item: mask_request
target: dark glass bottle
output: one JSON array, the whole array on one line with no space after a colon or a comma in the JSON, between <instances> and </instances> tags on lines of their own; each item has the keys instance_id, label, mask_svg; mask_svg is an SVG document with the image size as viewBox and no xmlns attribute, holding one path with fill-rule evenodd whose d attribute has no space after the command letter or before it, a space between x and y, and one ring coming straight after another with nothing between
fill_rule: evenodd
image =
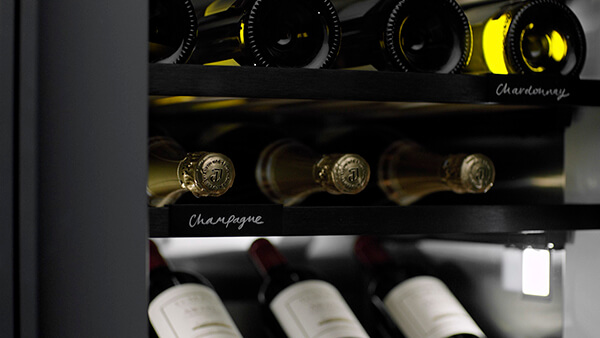
<instances>
[{"instance_id":1,"label":"dark glass bottle","mask_svg":"<svg viewBox=\"0 0 600 338\"><path fill-rule=\"evenodd\" d=\"M409 72L454 73L460 71L469 59L472 46L471 31L467 18L459 5L453 0L364 0L354 3L339 11L343 34L342 46L335 66L339 68L346 68L371 65L380 70L395 70Z\"/></svg>"},{"instance_id":2,"label":"dark glass bottle","mask_svg":"<svg viewBox=\"0 0 600 338\"><path fill-rule=\"evenodd\" d=\"M197 20L195 0L149 0L149 62L154 63L183 63L187 62L195 47L196 43Z\"/></svg>"},{"instance_id":3,"label":"dark glass bottle","mask_svg":"<svg viewBox=\"0 0 600 338\"><path fill-rule=\"evenodd\" d=\"M341 34L337 13L329 0L216 0L207 7L205 15L198 20L198 42L190 62L202 64L212 63L232 59L241 65L272 67L316 68L327 68L335 58L339 50Z\"/></svg>"},{"instance_id":4,"label":"dark glass bottle","mask_svg":"<svg viewBox=\"0 0 600 338\"><path fill-rule=\"evenodd\" d=\"M149 285L149 301L148 314L151 325L150 330L151 336L158 336L162 338L179 337L211 337L215 338L232 337L243 337L238 329L221 300L209 282L204 277L170 270L153 241L149 241L150 256L149 261L150 266Z\"/></svg>"},{"instance_id":5,"label":"dark glass bottle","mask_svg":"<svg viewBox=\"0 0 600 338\"><path fill-rule=\"evenodd\" d=\"M578 76L583 67L586 55L586 42L583 29L578 19L571 9L561 1L553 0L531 0L525 1L483 2L476 4L465 5L465 11L473 27L473 57L464 71L468 73L523 74L545 74Z\"/></svg>"},{"instance_id":6,"label":"dark glass bottle","mask_svg":"<svg viewBox=\"0 0 600 338\"><path fill-rule=\"evenodd\" d=\"M431 273L428 268L420 264L418 259L407 259L398 264L393 260L381 245L376 238L368 236L360 236L355 243L355 256L367 271L370 277L368 292L372 299L373 304L383 319L383 325L391 336L397 337L402 335L407 338L451 338L485 337L485 335L445 284Z\"/></svg>"},{"instance_id":7,"label":"dark glass bottle","mask_svg":"<svg viewBox=\"0 0 600 338\"><path fill-rule=\"evenodd\" d=\"M150 206L159 207L174 203L184 192L191 192L195 197L216 196L222 195L232 186L235 176L235 169L230 159L223 154L211 152L196 152L186 153L181 146L174 139L164 136L151 136L149 140L149 167L147 188L148 202Z\"/></svg>"},{"instance_id":8,"label":"dark glass bottle","mask_svg":"<svg viewBox=\"0 0 600 338\"><path fill-rule=\"evenodd\" d=\"M249 249L249 255L263 279L258 298L267 315L267 321L271 326L271 333L279 337L369 337L362 326L338 290L332 285L320 279L312 271L299 269L289 265L285 257L266 239L256 239Z\"/></svg>"}]
</instances>

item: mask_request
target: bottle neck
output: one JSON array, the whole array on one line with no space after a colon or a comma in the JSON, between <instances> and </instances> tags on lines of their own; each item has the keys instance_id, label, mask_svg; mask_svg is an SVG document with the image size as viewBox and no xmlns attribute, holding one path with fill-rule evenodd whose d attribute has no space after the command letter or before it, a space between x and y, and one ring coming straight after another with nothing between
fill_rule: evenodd
<instances>
[{"instance_id":1,"label":"bottle neck","mask_svg":"<svg viewBox=\"0 0 600 338\"><path fill-rule=\"evenodd\" d=\"M200 18L198 22L197 39L196 48L190 60L190 63L203 64L208 64L232 59L239 64L248 64L249 60L245 55L245 45L244 28L246 24L246 14L243 8L237 7L231 7L226 10L217 12Z\"/></svg>"},{"instance_id":2,"label":"bottle neck","mask_svg":"<svg viewBox=\"0 0 600 338\"><path fill-rule=\"evenodd\" d=\"M452 191L456 193L481 193L486 192L492 187L495 177L495 169L490 159L480 154L456 154L444 156L430 152L413 142L407 141L398 141L391 145L380 158L379 169L379 184L390 199L401 205L408 205L431 193L442 191Z\"/></svg>"},{"instance_id":3,"label":"bottle neck","mask_svg":"<svg viewBox=\"0 0 600 338\"><path fill-rule=\"evenodd\" d=\"M370 173L370 167L363 158L354 154L334 154L319 156L306 146L290 139L282 139L272 144L264 149L259 158L256 169L256 179L263 193L276 202L287 206L301 202L304 198L313 193L325 191L331 194L355 194L363 190L369 181Z\"/></svg>"},{"instance_id":4,"label":"bottle neck","mask_svg":"<svg viewBox=\"0 0 600 338\"><path fill-rule=\"evenodd\" d=\"M320 157L309 148L291 139L281 139L271 144L264 149L260 155L256 168L256 180L262 192L273 201L288 206L298 203L312 193L325 190L315 179L314 172Z\"/></svg>"},{"instance_id":5,"label":"bottle neck","mask_svg":"<svg viewBox=\"0 0 600 338\"><path fill-rule=\"evenodd\" d=\"M152 271L158 269L164 268L168 269L168 266L166 262L162 256L158 248L154 242L150 240L149 241L149 270Z\"/></svg>"},{"instance_id":6,"label":"bottle neck","mask_svg":"<svg viewBox=\"0 0 600 338\"><path fill-rule=\"evenodd\" d=\"M370 0L366 1L360 1L340 10L339 14L342 28L344 41L341 46L339 54L335 62L335 68L351 68L369 65L381 69L390 67L385 65L386 61L384 55L384 46L381 42L387 19L386 11L389 16L390 6L382 6L391 1L383 1Z\"/></svg>"},{"instance_id":7,"label":"bottle neck","mask_svg":"<svg viewBox=\"0 0 600 338\"><path fill-rule=\"evenodd\" d=\"M171 138L159 136L149 138L149 155L148 162L149 168L148 175L147 192L149 199L149 205L157 207L161 207L167 204L173 203L186 189L182 187L178 175L180 161L185 157L185 152L181 146Z\"/></svg>"},{"instance_id":8,"label":"bottle neck","mask_svg":"<svg viewBox=\"0 0 600 338\"><path fill-rule=\"evenodd\" d=\"M273 270L282 269L288 265L287 259L281 254L279 250L270 243L267 239L259 238L253 242L248 251L250 257L256 268L263 277L267 277Z\"/></svg>"},{"instance_id":9,"label":"bottle neck","mask_svg":"<svg viewBox=\"0 0 600 338\"><path fill-rule=\"evenodd\" d=\"M231 161L228 157L220 153L202 152L185 153L182 147L172 139L165 137L151 137L149 141L149 169L147 189L150 206L160 207L172 203L186 191L190 191L195 197L219 196L225 193L231 186L235 177L235 170Z\"/></svg>"},{"instance_id":10,"label":"bottle neck","mask_svg":"<svg viewBox=\"0 0 600 338\"><path fill-rule=\"evenodd\" d=\"M366 270L370 280L367 289L372 296L377 297L381 300L384 299L389 292L400 283L409 278L413 277L416 273L411 269L400 269L395 263L376 238L369 236L361 236L356 239L354 250L355 256L360 263L362 267Z\"/></svg>"},{"instance_id":11,"label":"bottle neck","mask_svg":"<svg viewBox=\"0 0 600 338\"><path fill-rule=\"evenodd\" d=\"M394 270L395 263L391 257L381 244L378 239L372 236L362 235L357 238L354 247L354 252L355 256L362 266L371 271L378 273L382 273L388 271L390 272Z\"/></svg>"}]
</instances>

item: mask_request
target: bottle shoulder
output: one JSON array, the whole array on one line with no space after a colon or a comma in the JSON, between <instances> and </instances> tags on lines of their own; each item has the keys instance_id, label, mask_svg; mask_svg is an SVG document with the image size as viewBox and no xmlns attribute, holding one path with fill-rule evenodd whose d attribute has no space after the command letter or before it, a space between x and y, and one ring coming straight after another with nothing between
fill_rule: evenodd
<instances>
[{"instance_id":1,"label":"bottle shoulder","mask_svg":"<svg viewBox=\"0 0 600 338\"><path fill-rule=\"evenodd\" d=\"M202 276L182 271L172 271L164 266L150 271L149 280L149 289L150 301L166 290L177 285L184 284L197 284L206 286L212 289L214 289L211 283L207 279Z\"/></svg>"},{"instance_id":2,"label":"bottle shoulder","mask_svg":"<svg viewBox=\"0 0 600 338\"><path fill-rule=\"evenodd\" d=\"M311 280L322 280L322 278L312 270L301 268L286 266L279 266L281 267L276 267L270 270L268 275L264 278L259 295L259 300L264 304L268 304L282 291L290 286L299 282Z\"/></svg>"}]
</instances>

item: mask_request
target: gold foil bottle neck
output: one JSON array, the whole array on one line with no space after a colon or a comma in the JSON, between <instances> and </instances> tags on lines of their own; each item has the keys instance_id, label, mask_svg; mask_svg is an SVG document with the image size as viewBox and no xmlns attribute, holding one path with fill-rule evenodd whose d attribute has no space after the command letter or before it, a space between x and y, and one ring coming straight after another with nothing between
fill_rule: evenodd
<instances>
[{"instance_id":1,"label":"gold foil bottle neck","mask_svg":"<svg viewBox=\"0 0 600 338\"><path fill-rule=\"evenodd\" d=\"M365 159L358 155L354 154L330 154L322 157L315 167L315 180L328 192L332 194L356 194L362 191L368 184L370 177L370 168Z\"/></svg>"},{"instance_id":2,"label":"gold foil bottle neck","mask_svg":"<svg viewBox=\"0 0 600 338\"><path fill-rule=\"evenodd\" d=\"M495 169L492 161L486 156L482 154L472 154L470 155L460 154L450 156L444 161L443 168L443 177L453 191L457 193L485 193L492 187L495 179Z\"/></svg>"},{"instance_id":3,"label":"gold foil bottle neck","mask_svg":"<svg viewBox=\"0 0 600 338\"><path fill-rule=\"evenodd\" d=\"M189 190L195 197L218 196L223 194L232 186L235 176L235 170L232 161L226 156L220 153L202 152L195 152L193 153L188 153L184 159L179 163L178 174L182 188Z\"/></svg>"}]
</instances>

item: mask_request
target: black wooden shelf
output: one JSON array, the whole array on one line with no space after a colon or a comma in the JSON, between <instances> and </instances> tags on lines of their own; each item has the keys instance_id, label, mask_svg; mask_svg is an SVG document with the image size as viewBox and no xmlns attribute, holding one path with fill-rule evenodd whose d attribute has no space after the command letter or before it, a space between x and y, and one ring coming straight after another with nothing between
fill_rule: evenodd
<instances>
[{"instance_id":1,"label":"black wooden shelf","mask_svg":"<svg viewBox=\"0 0 600 338\"><path fill-rule=\"evenodd\" d=\"M514 233L548 231L568 231L600 228L600 205L502 205L490 206L470 205L418 206L398 207L392 206L370 207L283 207L279 205L173 205L168 207L158 208L149 208L150 237L206 237L267 236L350 235L369 234L392 235L410 234L419 235L503 233ZM242 226L242 217L248 217Z\"/></svg>"},{"instance_id":2,"label":"black wooden shelf","mask_svg":"<svg viewBox=\"0 0 600 338\"><path fill-rule=\"evenodd\" d=\"M428 74L354 70L272 68L150 64L149 69L149 94L155 96L190 96L224 98L360 101L375 102L413 102L520 105L531 106L600 106L600 81L561 77L508 75ZM310 206L284 207L277 205L177 205L161 208L149 208L149 237L277 236L350 235L366 234L397 235L499 234L600 229L600 205L423 205L404 207L387 206L375 207L314 207ZM241 225L242 217L253 217Z\"/></svg>"},{"instance_id":3,"label":"black wooden shelf","mask_svg":"<svg viewBox=\"0 0 600 338\"><path fill-rule=\"evenodd\" d=\"M454 103L488 103L546 105L567 105L600 106L600 80L582 80L570 77L548 76L433 74L354 70L273 68L217 66L150 64L149 69L149 95L175 96L235 97L281 99L314 99L370 101Z\"/></svg>"}]
</instances>

